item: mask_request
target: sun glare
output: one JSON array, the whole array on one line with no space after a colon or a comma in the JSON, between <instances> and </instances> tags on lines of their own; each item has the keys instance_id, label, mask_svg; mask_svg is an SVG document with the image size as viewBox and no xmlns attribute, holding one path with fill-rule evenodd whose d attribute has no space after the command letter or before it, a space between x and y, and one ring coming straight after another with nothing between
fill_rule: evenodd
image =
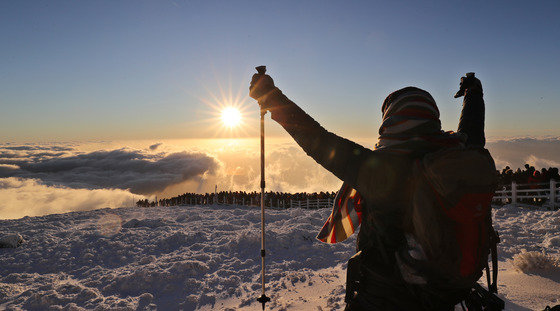
<instances>
[{"instance_id":1,"label":"sun glare","mask_svg":"<svg viewBox=\"0 0 560 311\"><path fill-rule=\"evenodd\" d=\"M222 122L228 127L235 127L239 125L241 121L242 116L240 111L237 109L233 107L227 107L222 110L221 115Z\"/></svg>"},{"instance_id":2,"label":"sun glare","mask_svg":"<svg viewBox=\"0 0 560 311\"><path fill-rule=\"evenodd\" d=\"M209 137L222 138L254 137L258 132L259 118L258 120L259 113L258 106L248 95L245 84L241 85L236 93L232 90L231 81L228 88L223 88L220 82L216 80L219 93L212 92L208 89L208 97L198 97L202 103L206 104L207 109L201 112L204 114L196 121L198 127L205 129L201 132L206 133Z\"/></svg>"}]
</instances>

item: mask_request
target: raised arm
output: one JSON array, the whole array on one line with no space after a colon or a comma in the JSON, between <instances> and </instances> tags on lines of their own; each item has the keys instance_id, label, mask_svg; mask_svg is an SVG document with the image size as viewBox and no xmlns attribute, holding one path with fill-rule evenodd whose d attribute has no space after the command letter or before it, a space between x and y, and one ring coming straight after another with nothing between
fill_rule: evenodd
<instances>
[{"instance_id":1,"label":"raised arm","mask_svg":"<svg viewBox=\"0 0 560 311\"><path fill-rule=\"evenodd\" d=\"M467 139L466 144L469 146L484 147L485 143L485 134L484 130L485 122L485 103L484 103L482 86L480 80L475 77L473 73L467 73L466 76L461 78L460 89L455 96L456 98L464 96L462 110L457 132L467 134Z\"/></svg>"},{"instance_id":2,"label":"raised arm","mask_svg":"<svg viewBox=\"0 0 560 311\"><path fill-rule=\"evenodd\" d=\"M290 100L277 88L273 86L272 78L264 74L265 80L258 84L254 76L251 91L251 96L258 99L260 105L271 112L272 119L279 123L295 140L309 156L340 179L346 182L361 193L366 198L383 194L385 188L390 189L400 167L398 157L391 156L371 150L328 131Z\"/></svg>"}]
</instances>

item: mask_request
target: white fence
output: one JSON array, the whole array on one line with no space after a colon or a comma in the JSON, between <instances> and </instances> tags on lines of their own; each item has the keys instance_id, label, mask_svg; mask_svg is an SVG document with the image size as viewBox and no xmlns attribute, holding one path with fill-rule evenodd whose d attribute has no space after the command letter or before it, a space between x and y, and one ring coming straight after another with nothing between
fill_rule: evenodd
<instances>
[{"instance_id":1,"label":"white fence","mask_svg":"<svg viewBox=\"0 0 560 311\"><path fill-rule=\"evenodd\" d=\"M544 206L553 208L560 207L560 182L552 180L548 183L526 184L517 184L513 181L511 185L503 186L501 190L497 190L493 198L493 202L508 203L512 204L523 203L531 204L533 202L538 201ZM291 200L267 198L265 195L265 204L267 207L280 208L288 208L292 207L309 209L324 208L331 208L334 202L334 198L320 199ZM227 205L225 204L256 206L260 206L260 198L243 199L223 197L220 201L215 195L207 197L183 198L171 203L174 205L203 205L210 204Z\"/></svg>"},{"instance_id":2,"label":"white fence","mask_svg":"<svg viewBox=\"0 0 560 311\"><path fill-rule=\"evenodd\" d=\"M560 206L560 183L551 179L549 183L518 184L513 181L511 185L505 186L500 190L496 191L493 200L505 203L510 203L512 204L533 202L537 200L544 202L543 205L554 208Z\"/></svg>"},{"instance_id":3,"label":"white fence","mask_svg":"<svg viewBox=\"0 0 560 311\"><path fill-rule=\"evenodd\" d=\"M292 207L303 208L329 208L333 207L334 199L329 198L327 199L318 199L296 200L290 200L290 204Z\"/></svg>"},{"instance_id":4,"label":"white fence","mask_svg":"<svg viewBox=\"0 0 560 311\"><path fill-rule=\"evenodd\" d=\"M184 198L178 199L169 203L169 205L210 205L215 203L218 205L226 205L230 204L235 205L260 206L260 197L246 199L244 198L240 199L233 197L234 198L223 197L219 200L216 196L206 197ZM265 204L267 207L280 208L289 208L291 207L313 209L318 208L329 208L333 206L334 200L333 198L321 199L291 200L266 198L265 195Z\"/></svg>"},{"instance_id":5,"label":"white fence","mask_svg":"<svg viewBox=\"0 0 560 311\"><path fill-rule=\"evenodd\" d=\"M324 199L316 199L296 200L290 199L291 200L280 199L273 199L265 197L265 204L267 207L280 208L288 208L292 207L301 208L311 209L320 208L331 208L335 200L330 198ZM244 200L245 199L239 200L234 199L232 200L222 200L224 201L217 200L218 204L232 204L223 202L233 202L233 205L239 205L260 206L260 198L257 197L256 199Z\"/></svg>"}]
</instances>

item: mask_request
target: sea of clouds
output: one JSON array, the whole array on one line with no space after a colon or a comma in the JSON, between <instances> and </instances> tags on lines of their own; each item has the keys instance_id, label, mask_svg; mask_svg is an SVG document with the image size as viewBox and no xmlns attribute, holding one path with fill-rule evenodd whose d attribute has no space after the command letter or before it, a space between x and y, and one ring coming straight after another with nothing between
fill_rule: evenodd
<instances>
[{"instance_id":1,"label":"sea of clouds","mask_svg":"<svg viewBox=\"0 0 560 311\"><path fill-rule=\"evenodd\" d=\"M522 137L520 138L499 139L489 140L486 147L490 150L496 162L497 169L507 166L514 168L522 167L526 163L538 168L560 167L560 137L546 137L540 138Z\"/></svg>"},{"instance_id":2,"label":"sea of clouds","mask_svg":"<svg viewBox=\"0 0 560 311\"><path fill-rule=\"evenodd\" d=\"M260 159L258 139L222 140L197 140L136 142L13 144L0 144L0 218L19 218L25 216L35 216L72 211L79 211L107 207L131 206L135 200L146 198L151 199L173 196L187 192L201 193L225 190L257 191L260 183ZM310 158L291 140L280 139L267 141L266 171L267 189L274 191L294 192L336 191L342 182ZM560 166L560 137L530 138L518 138L489 140L487 147L494 156L498 170L508 165L514 169L527 163L538 168ZM363 145L371 147L374 143L374 139L360 141Z\"/></svg>"}]
</instances>

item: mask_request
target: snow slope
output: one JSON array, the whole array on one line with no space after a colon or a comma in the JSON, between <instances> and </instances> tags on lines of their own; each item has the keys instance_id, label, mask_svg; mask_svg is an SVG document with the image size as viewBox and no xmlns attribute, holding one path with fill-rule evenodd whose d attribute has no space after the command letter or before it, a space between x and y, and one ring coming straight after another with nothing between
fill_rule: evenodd
<instances>
[{"instance_id":1,"label":"snow slope","mask_svg":"<svg viewBox=\"0 0 560 311\"><path fill-rule=\"evenodd\" d=\"M26 240L18 249L0 248L0 310L80 310L84 309L111 310L180 310L240 309L261 310L255 298L260 296L260 210L256 208L229 206L172 207L106 209L0 221L0 236L17 232ZM345 262L354 253L355 237L336 245L326 245L314 239L330 211L326 209L314 210L291 209L287 210L267 210L267 294L273 299L267 306L274 310L341 310L344 306ZM542 310L546 305L560 304L560 271L553 261L560 255L560 212L534 211L507 206L495 211L496 224L503 241L500 245L500 292L506 301L508 310ZM538 270L541 260L549 260L550 265ZM523 267L525 272L517 272L515 267ZM545 250L549 257L540 254ZM519 256L520 252L531 256Z\"/></svg>"}]
</instances>

